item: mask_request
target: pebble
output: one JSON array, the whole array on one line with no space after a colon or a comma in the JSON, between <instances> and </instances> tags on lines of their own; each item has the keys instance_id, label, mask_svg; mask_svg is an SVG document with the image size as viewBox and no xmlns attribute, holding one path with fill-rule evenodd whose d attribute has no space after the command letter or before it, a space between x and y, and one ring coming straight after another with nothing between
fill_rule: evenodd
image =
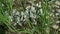
<instances>
[{"instance_id":1,"label":"pebble","mask_svg":"<svg viewBox=\"0 0 60 34\"><path fill-rule=\"evenodd\" d=\"M56 23L60 23L60 21L56 21Z\"/></svg>"},{"instance_id":2,"label":"pebble","mask_svg":"<svg viewBox=\"0 0 60 34\"><path fill-rule=\"evenodd\" d=\"M58 29L59 27L59 26L55 24L56 25L51 26L55 29Z\"/></svg>"},{"instance_id":3,"label":"pebble","mask_svg":"<svg viewBox=\"0 0 60 34\"><path fill-rule=\"evenodd\" d=\"M56 11L60 13L60 9L56 9L58 10Z\"/></svg>"},{"instance_id":4,"label":"pebble","mask_svg":"<svg viewBox=\"0 0 60 34\"><path fill-rule=\"evenodd\" d=\"M55 2L56 5L60 5L60 2L58 1Z\"/></svg>"}]
</instances>

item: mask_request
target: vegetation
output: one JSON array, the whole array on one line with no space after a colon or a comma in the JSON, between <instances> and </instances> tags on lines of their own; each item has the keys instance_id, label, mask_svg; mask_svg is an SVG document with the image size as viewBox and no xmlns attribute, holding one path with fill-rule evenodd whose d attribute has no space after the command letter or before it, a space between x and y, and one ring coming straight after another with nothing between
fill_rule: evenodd
<instances>
[{"instance_id":1,"label":"vegetation","mask_svg":"<svg viewBox=\"0 0 60 34\"><path fill-rule=\"evenodd\" d=\"M55 4L56 2L56 1L60 2L57 0L0 0L0 34L60 34L60 29L59 31L60 28L59 27L60 23L56 23L57 19L58 20L60 20L59 18L60 18L59 14L55 14L58 12L56 12L57 8ZM59 3L58 5L60 6ZM58 8L59 10L59 7ZM56 17L56 15L57 15L57 16ZM60 22L60 21L59 21L59 22Z\"/></svg>"}]
</instances>

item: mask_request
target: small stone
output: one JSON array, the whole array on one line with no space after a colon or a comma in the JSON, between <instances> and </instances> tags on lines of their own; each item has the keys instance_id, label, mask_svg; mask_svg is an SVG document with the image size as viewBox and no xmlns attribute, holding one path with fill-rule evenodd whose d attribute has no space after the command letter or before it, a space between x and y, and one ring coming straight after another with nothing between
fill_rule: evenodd
<instances>
[{"instance_id":1,"label":"small stone","mask_svg":"<svg viewBox=\"0 0 60 34\"><path fill-rule=\"evenodd\" d=\"M41 9L40 8L41 14L43 14L43 10Z\"/></svg>"},{"instance_id":2,"label":"small stone","mask_svg":"<svg viewBox=\"0 0 60 34\"><path fill-rule=\"evenodd\" d=\"M31 10L35 10L35 7L31 6Z\"/></svg>"},{"instance_id":3,"label":"small stone","mask_svg":"<svg viewBox=\"0 0 60 34\"><path fill-rule=\"evenodd\" d=\"M52 10L53 14L55 11L56 10Z\"/></svg>"},{"instance_id":4,"label":"small stone","mask_svg":"<svg viewBox=\"0 0 60 34\"><path fill-rule=\"evenodd\" d=\"M51 26L55 29L58 29L59 27L59 26L55 24L56 25Z\"/></svg>"},{"instance_id":5,"label":"small stone","mask_svg":"<svg viewBox=\"0 0 60 34\"><path fill-rule=\"evenodd\" d=\"M21 11L21 15L24 15L23 11L22 13Z\"/></svg>"},{"instance_id":6,"label":"small stone","mask_svg":"<svg viewBox=\"0 0 60 34\"><path fill-rule=\"evenodd\" d=\"M16 9L13 9L13 15L16 11Z\"/></svg>"},{"instance_id":7,"label":"small stone","mask_svg":"<svg viewBox=\"0 0 60 34\"><path fill-rule=\"evenodd\" d=\"M26 9L29 9L30 7L31 6L27 6Z\"/></svg>"},{"instance_id":8,"label":"small stone","mask_svg":"<svg viewBox=\"0 0 60 34\"><path fill-rule=\"evenodd\" d=\"M40 1L38 7L41 7L41 3Z\"/></svg>"},{"instance_id":9,"label":"small stone","mask_svg":"<svg viewBox=\"0 0 60 34\"><path fill-rule=\"evenodd\" d=\"M56 23L60 23L60 21L56 21Z\"/></svg>"},{"instance_id":10,"label":"small stone","mask_svg":"<svg viewBox=\"0 0 60 34\"><path fill-rule=\"evenodd\" d=\"M50 16L53 16L53 13L51 13Z\"/></svg>"},{"instance_id":11,"label":"small stone","mask_svg":"<svg viewBox=\"0 0 60 34\"><path fill-rule=\"evenodd\" d=\"M56 5L60 5L60 2L58 1L55 2Z\"/></svg>"},{"instance_id":12,"label":"small stone","mask_svg":"<svg viewBox=\"0 0 60 34\"><path fill-rule=\"evenodd\" d=\"M14 26L18 25L16 24L18 23L14 23Z\"/></svg>"},{"instance_id":13,"label":"small stone","mask_svg":"<svg viewBox=\"0 0 60 34\"><path fill-rule=\"evenodd\" d=\"M59 8L59 6L55 5L53 5L57 8Z\"/></svg>"},{"instance_id":14,"label":"small stone","mask_svg":"<svg viewBox=\"0 0 60 34\"><path fill-rule=\"evenodd\" d=\"M60 14L58 13L54 14L57 16Z\"/></svg>"},{"instance_id":15,"label":"small stone","mask_svg":"<svg viewBox=\"0 0 60 34\"><path fill-rule=\"evenodd\" d=\"M19 12L17 10L16 15L19 15Z\"/></svg>"},{"instance_id":16,"label":"small stone","mask_svg":"<svg viewBox=\"0 0 60 34\"><path fill-rule=\"evenodd\" d=\"M60 9L58 9L57 10L60 14Z\"/></svg>"},{"instance_id":17,"label":"small stone","mask_svg":"<svg viewBox=\"0 0 60 34\"><path fill-rule=\"evenodd\" d=\"M13 21L13 17L11 16L9 16L10 20Z\"/></svg>"}]
</instances>

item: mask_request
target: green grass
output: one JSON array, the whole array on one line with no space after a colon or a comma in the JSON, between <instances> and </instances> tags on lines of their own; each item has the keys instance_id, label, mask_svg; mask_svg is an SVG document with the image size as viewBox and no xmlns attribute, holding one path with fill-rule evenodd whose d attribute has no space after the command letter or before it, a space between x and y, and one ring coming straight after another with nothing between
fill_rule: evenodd
<instances>
[{"instance_id":1,"label":"green grass","mask_svg":"<svg viewBox=\"0 0 60 34\"><path fill-rule=\"evenodd\" d=\"M43 7L41 9L42 9L43 13L42 15L38 15L41 14L40 8L38 6L34 6L35 8L36 13L33 13L36 16L36 18L33 17L30 17L31 16L26 13L26 9L25 8L27 7L28 4L27 4L27 0L24 1L24 0L17 0L17 1L15 1L15 3L14 2L13 0L0 0L0 24L1 26L4 25L5 28L6 28L6 29L4 29L4 30L6 30L6 31L4 31L6 34L8 33L8 34L10 33L13 32L13 33L21 34L21 33L25 33L25 34L50 34L51 33L50 30L51 30L51 19L52 17L50 16L50 14L48 14L50 10L52 10L52 5L50 5L50 9L48 4L48 0L44 1L44 0L41 0L41 6ZM13 12L13 9L16 9L20 13L19 15L20 15L19 17L21 17L21 12L23 12L25 16L26 15L26 18L25 18L27 20L21 22L20 20L22 19L20 18L19 23L21 23L21 25L18 24L17 26L12 25L12 23L10 19L9 16L13 16L13 17L16 17L14 18L15 20L14 22L16 22L17 23L16 19L17 20L18 16L15 15L13 15L12 11ZM29 13L31 11L31 12L35 12L31 10L31 7L30 8L28 8ZM35 25L33 20L36 20L37 23L37 25ZM36 5L34 3L34 0L31 0L32 4ZM6 15L5 11L7 11L8 12L8 15ZM4 6L1 5L4 4ZM20 5L18 6L18 5ZM24 22L22 23L22 22ZM7 31L7 33L6 32ZM17 4L16 3L17 3ZM16 5L15 4L16 4ZM33 5L32 5L33 6ZM16 18L17 17L17 18ZM5 25L4 24L5 24ZM1 27L0 27L1 28ZM3 30L3 29L2 29ZM6 29L7 29L7 30ZM0 33L1 33L1 32Z\"/></svg>"}]
</instances>

